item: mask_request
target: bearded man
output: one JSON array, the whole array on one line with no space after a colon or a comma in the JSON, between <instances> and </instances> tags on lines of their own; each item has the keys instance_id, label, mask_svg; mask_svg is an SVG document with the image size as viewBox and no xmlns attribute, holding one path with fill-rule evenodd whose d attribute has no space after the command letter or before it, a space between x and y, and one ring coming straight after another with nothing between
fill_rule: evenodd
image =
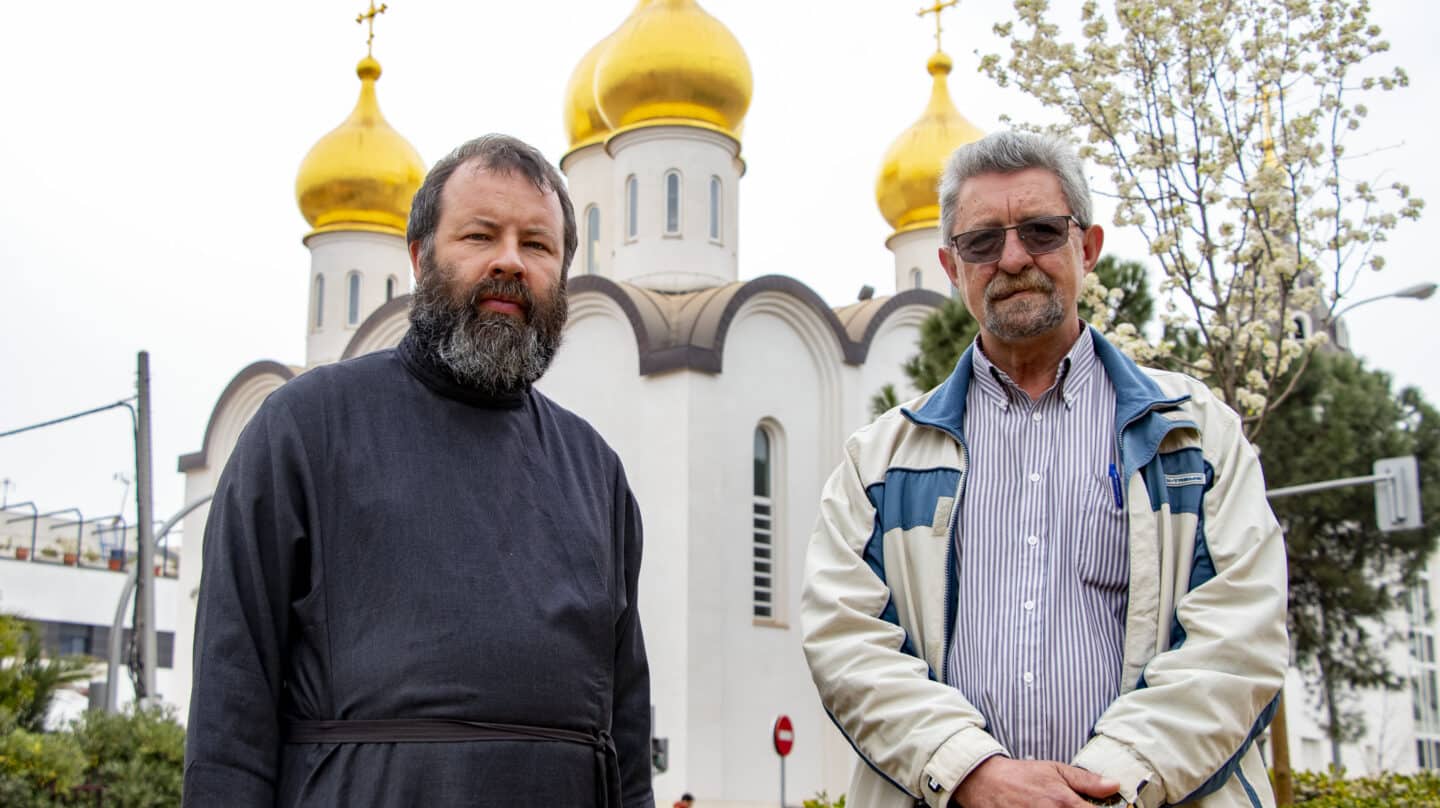
<instances>
[{"instance_id":1,"label":"bearded man","mask_svg":"<svg viewBox=\"0 0 1440 808\"><path fill-rule=\"evenodd\" d=\"M942 174L940 263L979 323L979 336L944 383L852 435L826 488L807 558L801 609L805 650L823 702L861 757L849 790L849 804L868 807L1081 808L1091 805L1228 807L1274 805L1264 764L1254 742L1272 717L1288 661L1285 554L1280 530L1268 506L1260 466L1236 415L1195 378L1139 367L1079 319L1077 300L1103 245L1080 160L1063 140L1000 131L956 151Z\"/></svg>"},{"instance_id":2,"label":"bearded man","mask_svg":"<svg viewBox=\"0 0 1440 808\"><path fill-rule=\"evenodd\" d=\"M218 485L205 533L184 783L186 806L654 806L650 780L649 678L635 598L641 551L640 517L619 459L592 427L532 388L557 350L566 316L565 278L578 241L573 208L559 174L534 148L509 137L490 135L464 144L433 167L413 202L407 236L417 286L409 331L397 348L310 370L270 396L243 433Z\"/></svg>"}]
</instances>

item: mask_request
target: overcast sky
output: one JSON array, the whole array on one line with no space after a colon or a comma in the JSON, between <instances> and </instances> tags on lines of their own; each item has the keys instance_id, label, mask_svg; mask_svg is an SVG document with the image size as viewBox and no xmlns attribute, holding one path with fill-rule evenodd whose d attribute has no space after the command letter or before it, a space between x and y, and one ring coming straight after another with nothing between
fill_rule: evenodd
<instances>
[{"instance_id":1,"label":"overcast sky","mask_svg":"<svg viewBox=\"0 0 1440 808\"><path fill-rule=\"evenodd\" d=\"M303 362L309 254L300 241L308 229L294 202L294 172L312 144L349 114L359 90L353 67L365 50L357 0L221 3L162 0L139 4L86 1L7 3L0 31L0 432L131 396L137 350L150 350L153 380L157 519L184 504L176 456L198 449L215 400L233 375L255 359ZM706 0L703 5L733 30L749 56L756 85L741 152L749 167L740 189L740 277L777 273L798 277L834 305L850 300L864 283L893 292L893 266L873 191L878 163L891 140L920 114L930 89L924 65L933 44L931 24L915 17L918 0ZM564 86L578 57L628 15L630 0L519 2L394 0L376 27L375 55L385 68L378 90L383 112L429 163L465 139L490 130L517 134L557 161L566 147L561 119ZM1418 0L1379 0L1372 15L1394 47L1386 61L1407 67L1413 87L1369 100L1370 120L1351 153L1374 152L1346 166L1350 176L1409 182L1418 194L1440 207L1440 164L1431 148L1437 115L1436 5ZM116 472L134 473L128 417L117 411L0 441L0 477L9 479L8 501L35 500L43 511L78 506L89 519L114 513L123 505ZM1350 317L1354 346L1366 359L1440 403L1439 297L1427 302L1389 301L1366 306ZM983 129L996 129L1001 114L1035 122L1046 117L1028 98L998 88L976 72L977 54L999 50L990 28L1010 7L991 0L947 12L945 46L957 62L950 89L961 111ZM1432 251L1423 248L1440 212L1434 207L1423 222L1401 225L1384 250L1390 267L1362 278L1354 299L1437 278ZM1110 228L1106 247L1126 258L1145 255L1137 237ZM1078 2L1065 0L1055 17L1072 23ZM133 496L122 506L133 521Z\"/></svg>"}]
</instances>

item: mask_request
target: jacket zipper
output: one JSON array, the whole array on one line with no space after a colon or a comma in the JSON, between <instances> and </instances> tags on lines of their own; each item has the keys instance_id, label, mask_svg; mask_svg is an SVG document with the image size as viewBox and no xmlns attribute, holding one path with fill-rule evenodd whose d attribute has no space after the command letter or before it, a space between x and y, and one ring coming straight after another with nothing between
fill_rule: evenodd
<instances>
[{"instance_id":1,"label":"jacket zipper","mask_svg":"<svg viewBox=\"0 0 1440 808\"><path fill-rule=\"evenodd\" d=\"M968 474L968 449L962 437L956 436L961 451L962 467L958 480L947 532L947 551L946 556L944 602L945 613L941 684L948 684L950 660L954 629L955 616L953 583L958 577L955 554L958 541L958 521L963 492Z\"/></svg>"}]
</instances>

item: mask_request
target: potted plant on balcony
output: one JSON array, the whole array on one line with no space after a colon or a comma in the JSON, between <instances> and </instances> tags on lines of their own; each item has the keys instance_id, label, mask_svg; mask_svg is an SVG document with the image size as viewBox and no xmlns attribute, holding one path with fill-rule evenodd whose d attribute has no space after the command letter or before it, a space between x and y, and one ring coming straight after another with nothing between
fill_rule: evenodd
<instances>
[{"instance_id":1,"label":"potted plant on balcony","mask_svg":"<svg viewBox=\"0 0 1440 808\"><path fill-rule=\"evenodd\" d=\"M47 545L39 550L39 554L48 561L52 562L58 559L60 556L59 550L54 545Z\"/></svg>"},{"instance_id":2,"label":"potted plant on balcony","mask_svg":"<svg viewBox=\"0 0 1440 808\"><path fill-rule=\"evenodd\" d=\"M86 565L97 565L101 557L98 551L92 550L86 550L83 554L83 559Z\"/></svg>"},{"instance_id":3,"label":"potted plant on balcony","mask_svg":"<svg viewBox=\"0 0 1440 808\"><path fill-rule=\"evenodd\" d=\"M63 563L68 566L76 566L78 562L78 555L74 541L62 539L59 543L62 551Z\"/></svg>"},{"instance_id":4,"label":"potted plant on balcony","mask_svg":"<svg viewBox=\"0 0 1440 808\"><path fill-rule=\"evenodd\" d=\"M113 571L119 571L123 570L125 559L125 551L121 548L111 548L108 560L108 568Z\"/></svg>"}]
</instances>

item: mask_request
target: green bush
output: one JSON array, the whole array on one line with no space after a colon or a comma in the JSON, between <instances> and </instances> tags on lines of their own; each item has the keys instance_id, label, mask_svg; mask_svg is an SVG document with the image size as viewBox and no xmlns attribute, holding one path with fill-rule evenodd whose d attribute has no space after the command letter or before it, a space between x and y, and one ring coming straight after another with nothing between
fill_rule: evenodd
<instances>
[{"instance_id":1,"label":"green bush","mask_svg":"<svg viewBox=\"0 0 1440 808\"><path fill-rule=\"evenodd\" d=\"M106 808L156 808L179 805L183 770L184 731L167 709L133 709L121 714L89 712L62 732L42 734L15 727L0 736L0 804L9 808L49 808L53 806L88 806L96 804L94 791L100 791Z\"/></svg>"},{"instance_id":2,"label":"green bush","mask_svg":"<svg viewBox=\"0 0 1440 808\"><path fill-rule=\"evenodd\" d=\"M1425 771L1412 775L1388 774L1373 777L1345 779L1343 771L1330 773L1298 772L1294 775L1295 808L1440 808L1440 773Z\"/></svg>"},{"instance_id":3,"label":"green bush","mask_svg":"<svg viewBox=\"0 0 1440 808\"><path fill-rule=\"evenodd\" d=\"M802 804L804 808L845 808L846 798L842 793L833 803L829 798L827 792L822 791L812 799L804 800Z\"/></svg>"},{"instance_id":4,"label":"green bush","mask_svg":"<svg viewBox=\"0 0 1440 808\"><path fill-rule=\"evenodd\" d=\"M85 758L75 738L67 733L50 734L36 733L20 728L14 728L0 737L0 804L12 808L46 808L68 804L73 789L84 781Z\"/></svg>"},{"instance_id":5,"label":"green bush","mask_svg":"<svg viewBox=\"0 0 1440 808\"><path fill-rule=\"evenodd\" d=\"M167 708L133 709L119 715L89 711L73 726L73 734L84 756L88 782L104 786L104 805L119 808L144 808L179 805L183 772L184 731Z\"/></svg>"}]
</instances>

